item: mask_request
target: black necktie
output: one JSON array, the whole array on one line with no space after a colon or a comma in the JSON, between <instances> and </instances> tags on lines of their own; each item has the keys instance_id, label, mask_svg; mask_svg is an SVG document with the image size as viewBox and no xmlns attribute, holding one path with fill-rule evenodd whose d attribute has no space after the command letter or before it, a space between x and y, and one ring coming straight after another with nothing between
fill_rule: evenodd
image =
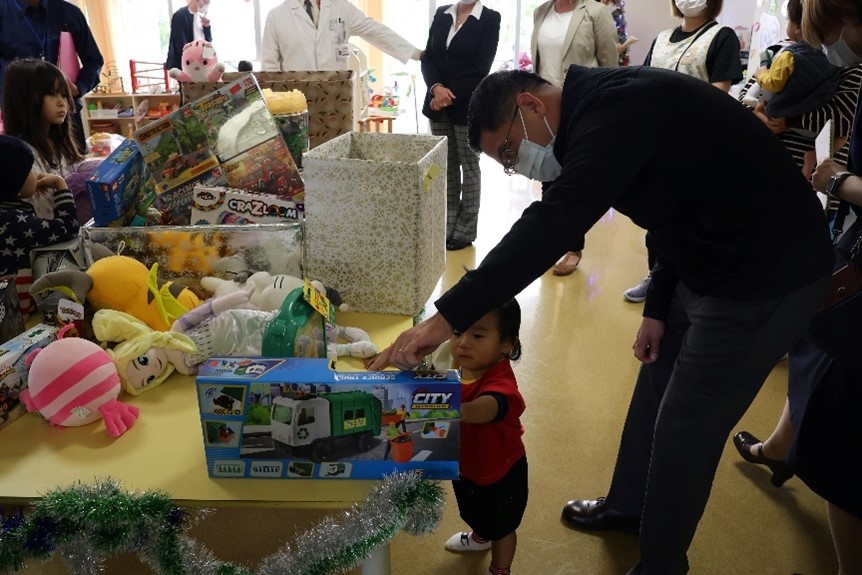
<instances>
[{"instance_id":1,"label":"black necktie","mask_svg":"<svg viewBox=\"0 0 862 575\"><path fill-rule=\"evenodd\" d=\"M310 19L314 22L313 11L312 7L311 0L305 0L304 6L307 13Z\"/></svg>"}]
</instances>

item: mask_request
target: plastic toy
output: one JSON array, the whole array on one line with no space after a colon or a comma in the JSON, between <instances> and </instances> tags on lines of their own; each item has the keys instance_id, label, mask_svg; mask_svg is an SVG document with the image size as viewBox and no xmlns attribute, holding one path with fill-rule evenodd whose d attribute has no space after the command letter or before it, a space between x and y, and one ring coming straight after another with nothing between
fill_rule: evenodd
<instances>
[{"instance_id":1,"label":"plastic toy","mask_svg":"<svg viewBox=\"0 0 862 575\"><path fill-rule=\"evenodd\" d=\"M169 76L180 82L219 82L225 69L224 63L219 63L215 49L211 43L203 40L196 40L185 45L182 54L182 71L175 68L169 69Z\"/></svg>"},{"instance_id":2,"label":"plastic toy","mask_svg":"<svg viewBox=\"0 0 862 575\"><path fill-rule=\"evenodd\" d=\"M129 257L113 255L96 260L85 272L74 270L64 270L44 275L31 286L30 293L35 295L58 289L81 304L86 299L96 310L109 309L125 312L140 320L155 331L167 331L175 320L188 311L202 304L202 300L190 290L172 282L157 284L158 264L154 264L149 270L141 263Z\"/></svg>"},{"instance_id":3,"label":"plastic toy","mask_svg":"<svg viewBox=\"0 0 862 575\"><path fill-rule=\"evenodd\" d=\"M104 418L107 432L111 437L118 437L133 426L139 415L138 407L123 404L116 400L120 390L120 379L116 367L107 352L94 343L80 338L62 338L72 325L63 328L58 334L58 340L43 348L35 350L28 356L27 361L30 366L28 386L21 394L21 398L29 411L37 411L47 420L57 427L82 426Z\"/></svg>"}]
</instances>

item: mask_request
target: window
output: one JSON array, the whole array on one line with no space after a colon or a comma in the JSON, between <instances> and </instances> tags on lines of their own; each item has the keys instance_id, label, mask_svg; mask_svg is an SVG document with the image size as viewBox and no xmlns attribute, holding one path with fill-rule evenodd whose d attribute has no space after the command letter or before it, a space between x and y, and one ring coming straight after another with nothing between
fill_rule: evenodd
<instances>
[{"instance_id":1,"label":"window","mask_svg":"<svg viewBox=\"0 0 862 575\"><path fill-rule=\"evenodd\" d=\"M278 404L274 404L272 412L272 420L275 421L288 424L291 423L292 417L292 409L291 407Z\"/></svg>"}]
</instances>

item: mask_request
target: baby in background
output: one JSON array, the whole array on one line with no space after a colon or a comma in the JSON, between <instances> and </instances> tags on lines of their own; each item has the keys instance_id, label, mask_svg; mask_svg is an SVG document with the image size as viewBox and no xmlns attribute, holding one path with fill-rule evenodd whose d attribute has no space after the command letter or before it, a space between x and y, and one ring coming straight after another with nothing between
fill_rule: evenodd
<instances>
[{"instance_id":1,"label":"baby in background","mask_svg":"<svg viewBox=\"0 0 862 575\"><path fill-rule=\"evenodd\" d=\"M840 81L841 69L830 64L821 50L814 48L803 41L801 29L802 9L801 0L789 0L787 7L788 16L786 30L789 42L775 54L774 59L767 49L759 67L753 74L757 81L748 91L743 103L753 108L762 108L770 118L788 118L815 111L829 102L833 97ZM807 137L816 137L812 133L797 129L798 133Z\"/></svg>"}]
</instances>

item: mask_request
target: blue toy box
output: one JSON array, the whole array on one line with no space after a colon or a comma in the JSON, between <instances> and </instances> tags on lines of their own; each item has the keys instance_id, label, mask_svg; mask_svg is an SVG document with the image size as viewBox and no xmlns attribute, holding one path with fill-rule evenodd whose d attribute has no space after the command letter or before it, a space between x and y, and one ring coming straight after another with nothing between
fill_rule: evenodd
<instances>
[{"instance_id":1,"label":"blue toy box","mask_svg":"<svg viewBox=\"0 0 862 575\"><path fill-rule=\"evenodd\" d=\"M444 372L338 372L331 370L326 359L290 358L213 358L205 363L197 377L196 383L208 471L211 477L227 477L319 479L379 479L396 471L419 471L428 479L457 479L460 427L460 381L454 369Z\"/></svg>"},{"instance_id":2,"label":"blue toy box","mask_svg":"<svg viewBox=\"0 0 862 575\"><path fill-rule=\"evenodd\" d=\"M137 213L145 211L155 198L155 186L147 170L142 156L135 141L127 138L96 168L86 182L93 209L93 217L97 226L128 225Z\"/></svg>"}]
</instances>

